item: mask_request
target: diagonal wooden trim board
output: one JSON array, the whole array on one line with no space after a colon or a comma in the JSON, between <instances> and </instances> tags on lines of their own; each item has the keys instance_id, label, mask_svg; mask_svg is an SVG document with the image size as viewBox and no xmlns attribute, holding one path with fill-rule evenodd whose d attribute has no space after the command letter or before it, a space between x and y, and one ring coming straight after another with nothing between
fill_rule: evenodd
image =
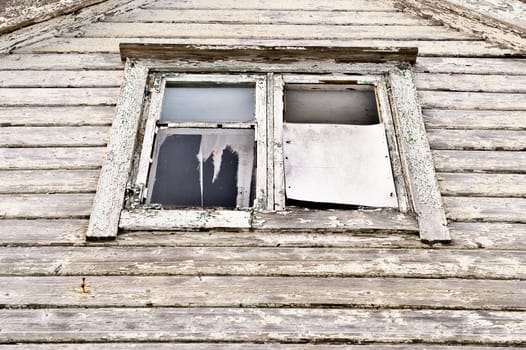
<instances>
[{"instance_id":1,"label":"diagonal wooden trim board","mask_svg":"<svg viewBox=\"0 0 526 350\"><path fill-rule=\"evenodd\" d=\"M210 61L225 60L248 60L252 62L279 62L284 63L305 60L333 60L338 63L362 62L379 63L393 61L415 63L418 52L418 47L386 47L382 48L366 47L332 47L312 46L300 47L278 46L205 46L181 44L146 43L120 43L121 60L132 59L175 60L185 60L189 59Z\"/></svg>"},{"instance_id":2,"label":"diagonal wooden trim board","mask_svg":"<svg viewBox=\"0 0 526 350\"><path fill-rule=\"evenodd\" d=\"M420 17L429 18L461 31L466 32L494 43L504 48L511 48L517 50L521 54L526 54L526 16L521 15L526 12L526 4L522 3L517 0L482 0L445 0L441 1L429 0L393 0L395 5L405 12L413 13ZM512 10L505 11L501 10L504 5ZM522 18L522 22L514 17Z\"/></svg>"}]
</instances>

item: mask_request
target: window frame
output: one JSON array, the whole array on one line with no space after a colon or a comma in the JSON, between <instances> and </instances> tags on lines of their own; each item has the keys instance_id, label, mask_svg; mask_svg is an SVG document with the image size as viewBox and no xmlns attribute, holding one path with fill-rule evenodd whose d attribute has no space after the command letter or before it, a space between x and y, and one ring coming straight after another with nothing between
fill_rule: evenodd
<instances>
[{"instance_id":1,"label":"window frame","mask_svg":"<svg viewBox=\"0 0 526 350\"><path fill-rule=\"evenodd\" d=\"M200 229L301 230L418 232L422 240L428 242L448 242L450 238L442 202L435 175L430 151L410 67L407 62L391 61L383 49L373 54L388 57L382 59L363 59L367 62L338 61L339 48L333 53L322 50L322 57L316 58L320 48L306 48L275 50L246 49L240 55L239 50L230 51L235 59L226 61L219 55L212 59L214 48L180 48L173 57L143 57L132 50L125 53L121 43L121 55L126 58L125 75L117 108L117 115L113 125L106 160L103 166L87 233L87 239L115 238L119 229L128 230L185 230ZM252 211L207 209L171 210L153 210L149 208L123 209L125 193L132 196L138 190L128 184L133 162L137 162L136 139L141 143L141 114L148 111L151 101L147 93L149 88L156 89L158 82L147 81L151 73L166 74L244 74L264 76L268 86L264 87L266 99L263 109L268 117L264 130L268 137L262 139L257 136L258 153L264 150L269 173L262 188L267 191L266 202ZM285 80L299 74L322 75L324 79L331 77L375 82L380 113L385 125L392 165L399 197L399 210L359 210L295 211L284 210L281 199L285 197L277 184L274 169L273 159L280 159L280 133L276 129L283 112L283 88ZM276 63L276 57L298 56L298 52L302 59ZM173 47L161 47L162 55L174 55ZM219 48L221 52L234 49Z\"/></svg>"}]
</instances>

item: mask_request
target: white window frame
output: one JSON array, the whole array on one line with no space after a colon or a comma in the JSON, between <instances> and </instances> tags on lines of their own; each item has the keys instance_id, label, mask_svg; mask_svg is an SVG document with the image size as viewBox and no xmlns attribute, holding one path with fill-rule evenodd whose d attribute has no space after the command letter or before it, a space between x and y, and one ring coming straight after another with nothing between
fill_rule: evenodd
<instances>
[{"instance_id":1,"label":"white window frame","mask_svg":"<svg viewBox=\"0 0 526 350\"><path fill-rule=\"evenodd\" d=\"M255 62L248 52L248 59L225 62L210 60L191 62L187 59L163 60L144 58L127 60L124 80L110 139L107 158L103 166L87 234L87 239L115 238L119 230L187 230L198 229L301 230L419 232L423 241L442 242L450 240L444 211L410 67L401 62L375 63L336 63L331 60L297 60L291 63ZM203 78L221 82L256 81L256 97L257 193L254 208L250 210L195 209L161 210L145 207L123 207L125 194L136 195L137 186L130 186L130 178L138 179L136 185L146 181L145 171L153 141L151 135L160 111L163 83L151 78L152 74L168 79L202 82ZM380 114L385 125L399 205L399 210L360 210L292 211L284 206L282 140L280 123L283 124L283 87L286 82L322 83L342 80L374 85ZM252 54L261 55L259 50Z\"/></svg>"}]
</instances>

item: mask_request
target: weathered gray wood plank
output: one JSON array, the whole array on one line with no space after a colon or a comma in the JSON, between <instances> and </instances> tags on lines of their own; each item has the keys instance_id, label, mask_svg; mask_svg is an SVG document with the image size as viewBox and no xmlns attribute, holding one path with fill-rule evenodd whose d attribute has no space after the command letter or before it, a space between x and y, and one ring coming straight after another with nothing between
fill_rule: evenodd
<instances>
[{"instance_id":1,"label":"weathered gray wood plank","mask_svg":"<svg viewBox=\"0 0 526 350\"><path fill-rule=\"evenodd\" d=\"M492 130L457 130L429 129L427 132L431 148L436 150L438 149L461 150L486 150L493 151L497 150L504 151L521 151L526 150L526 131Z\"/></svg>"},{"instance_id":2,"label":"weathered gray wood plank","mask_svg":"<svg viewBox=\"0 0 526 350\"><path fill-rule=\"evenodd\" d=\"M493 129L516 130L526 130L526 111L498 111L466 110L452 110L424 109L423 111L426 127L431 128L460 129L464 130L469 129Z\"/></svg>"},{"instance_id":3,"label":"weathered gray wood plank","mask_svg":"<svg viewBox=\"0 0 526 350\"><path fill-rule=\"evenodd\" d=\"M59 127L6 127L0 128L0 147L64 147L87 146L105 146L109 138L109 127L105 126Z\"/></svg>"},{"instance_id":4,"label":"weathered gray wood plank","mask_svg":"<svg viewBox=\"0 0 526 350\"><path fill-rule=\"evenodd\" d=\"M113 54L33 54L30 53L26 54L13 54L0 56L0 67L4 70L17 70L21 71L28 70L71 70L88 69L99 70L114 70L123 68L123 64L120 59L119 55Z\"/></svg>"},{"instance_id":5,"label":"weathered gray wood plank","mask_svg":"<svg viewBox=\"0 0 526 350\"><path fill-rule=\"evenodd\" d=\"M501 92L522 93L526 92L526 82L523 76L503 75L487 75L465 74L444 74L418 73L415 80L418 90L435 90L458 91L487 92Z\"/></svg>"},{"instance_id":6,"label":"weathered gray wood plank","mask_svg":"<svg viewBox=\"0 0 526 350\"><path fill-rule=\"evenodd\" d=\"M417 72L423 72L439 73L478 74L497 74L520 75L526 75L526 59L494 58L468 58L446 57L420 57L415 67Z\"/></svg>"},{"instance_id":7,"label":"weathered gray wood plank","mask_svg":"<svg viewBox=\"0 0 526 350\"><path fill-rule=\"evenodd\" d=\"M115 105L117 100L118 88L26 88L0 88L0 106L26 106L31 105L50 106L57 105L61 106L68 105Z\"/></svg>"},{"instance_id":8,"label":"weathered gray wood plank","mask_svg":"<svg viewBox=\"0 0 526 350\"><path fill-rule=\"evenodd\" d=\"M339 40L317 39L296 39L292 40L276 39L238 39L226 38L222 39L204 38L139 38L135 37L117 38L66 38L56 38L44 41L18 50L18 52L35 53L54 53L58 52L69 53L92 53L96 52L105 53L119 53L119 43L123 42L132 43L163 43L197 45L224 45L237 46L241 45L252 46L308 46L345 47L418 47L420 56L466 56L470 57L477 56L495 56L512 55L513 51L498 48L483 41L467 41L457 40L453 41L415 40L391 40L373 39L355 40L346 38Z\"/></svg>"},{"instance_id":9,"label":"weathered gray wood plank","mask_svg":"<svg viewBox=\"0 0 526 350\"><path fill-rule=\"evenodd\" d=\"M492 93L470 92L429 91L425 90L419 92L420 101L423 108L444 108L448 109L493 110L526 110L526 94L508 93Z\"/></svg>"},{"instance_id":10,"label":"weathered gray wood plank","mask_svg":"<svg viewBox=\"0 0 526 350\"><path fill-rule=\"evenodd\" d=\"M112 106L87 106L61 107L20 107L0 107L0 126L87 126L91 125L96 126L111 125L116 109Z\"/></svg>"},{"instance_id":11,"label":"weathered gray wood plank","mask_svg":"<svg viewBox=\"0 0 526 350\"><path fill-rule=\"evenodd\" d=\"M483 310L526 310L526 281L514 281L442 279L348 278L282 277L252 277L224 276L181 277L177 276L108 277L87 275L85 282L86 293L81 292L81 277L0 277L0 285L4 286L0 299L0 305L11 308L28 307L144 307L299 307L396 308L435 308Z\"/></svg>"},{"instance_id":12,"label":"weathered gray wood plank","mask_svg":"<svg viewBox=\"0 0 526 350\"><path fill-rule=\"evenodd\" d=\"M10 193L14 194L21 193L76 193L95 192L99 174L99 170L25 170L21 171L15 170L0 170L0 193Z\"/></svg>"},{"instance_id":13,"label":"weathered gray wood plank","mask_svg":"<svg viewBox=\"0 0 526 350\"><path fill-rule=\"evenodd\" d=\"M360 310L338 309L244 309L222 308L143 308L137 309L99 308L95 309L6 309L0 310L0 340L14 342L26 341L37 342L71 342L96 341L103 337L107 341L161 340L165 341L298 342L308 339L313 342L372 342L420 342L429 341L429 335L433 334L432 341L436 343L453 342L457 343L498 344L518 345L526 341L526 322L523 312L438 310Z\"/></svg>"},{"instance_id":14,"label":"weathered gray wood plank","mask_svg":"<svg viewBox=\"0 0 526 350\"><path fill-rule=\"evenodd\" d=\"M453 237L453 242L454 246L483 248L494 249L509 249L526 250L526 224L506 223L483 223L477 222L473 223L463 222L452 222L449 224L451 233Z\"/></svg>"},{"instance_id":15,"label":"weathered gray wood plank","mask_svg":"<svg viewBox=\"0 0 526 350\"><path fill-rule=\"evenodd\" d=\"M88 37L123 37L182 38L247 38L270 39L346 39L350 37L357 39L397 39L466 40L473 39L464 34L450 30L444 27L394 25L390 26L368 25L319 25L315 26L309 25L291 25L285 24L281 25L263 24L253 25L208 23L204 24L192 23L112 23L98 22L82 27L81 36ZM74 34L64 36L79 36Z\"/></svg>"},{"instance_id":16,"label":"weathered gray wood plank","mask_svg":"<svg viewBox=\"0 0 526 350\"><path fill-rule=\"evenodd\" d=\"M149 3L142 6L143 8L162 9L205 9L209 10L216 9L262 9L285 10L296 10L307 9L312 11L317 10L339 10L362 11L397 11L392 5L392 1L381 1L375 0L371 1L361 0L337 0L333 1L329 4L322 4L316 1L310 0L298 0L293 3L285 3L274 0L260 0L256 1L252 0L248 1L240 2L233 0L222 1L221 3L213 3L203 0L199 0L189 3L179 2L175 3L171 1L161 0L153 3Z\"/></svg>"},{"instance_id":17,"label":"weathered gray wood plank","mask_svg":"<svg viewBox=\"0 0 526 350\"><path fill-rule=\"evenodd\" d=\"M407 177L406 182L413 206L418 218L419 232L421 239L428 242L446 242L450 240L446 219L437 181L435 175L433 162L429 144L414 83L412 71L408 70L393 69L389 74L389 82L391 94L399 141L399 148L401 155L402 166Z\"/></svg>"},{"instance_id":18,"label":"weathered gray wood plank","mask_svg":"<svg viewBox=\"0 0 526 350\"><path fill-rule=\"evenodd\" d=\"M148 68L128 60L125 69L125 78L121 87L117 109L116 117L111 130L111 138L108 144L106 156L101 172L91 214L90 221L86 237L90 238L113 237L117 235L119 221L124 199L124 193L130 170L135 144L135 137L129 137L135 134L139 126L139 121L144 101L144 92L148 72Z\"/></svg>"},{"instance_id":19,"label":"weathered gray wood plank","mask_svg":"<svg viewBox=\"0 0 526 350\"><path fill-rule=\"evenodd\" d=\"M117 70L113 71L109 70L101 71L34 71L30 70L24 71L14 71L9 70L5 71L0 71L0 87L55 87L119 87L122 79L122 70Z\"/></svg>"},{"instance_id":20,"label":"weathered gray wood plank","mask_svg":"<svg viewBox=\"0 0 526 350\"><path fill-rule=\"evenodd\" d=\"M0 230L0 245L11 244L42 245L73 244L84 243L84 235L86 231L88 222L87 220L73 220L69 219L53 220L20 220L14 219L8 220L6 219L1 221Z\"/></svg>"},{"instance_id":21,"label":"weathered gray wood plank","mask_svg":"<svg viewBox=\"0 0 526 350\"><path fill-rule=\"evenodd\" d=\"M471 220L491 222L494 221L515 222L526 223L526 198L505 198L483 197L444 197L444 204L446 208L446 212L449 219L457 221L473 221Z\"/></svg>"},{"instance_id":22,"label":"weathered gray wood plank","mask_svg":"<svg viewBox=\"0 0 526 350\"><path fill-rule=\"evenodd\" d=\"M5 247L0 250L0 270L5 275L19 276L40 275L93 275L186 275L191 276L218 275L269 276L391 277L430 278L522 279L526 278L526 252L507 250L505 254L500 250L392 249L305 248L261 247L196 247L124 246L120 247L110 246L103 247L91 244L86 247Z\"/></svg>"},{"instance_id":23,"label":"weathered gray wood plank","mask_svg":"<svg viewBox=\"0 0 526 350\"><path fill-rule=\"evenodd\" d=\"M9 169L69 169L97 169L101 167L106 149L105 147L64 147L60 148L0 148L0 169L4 170Z\"/></svg>"},{"instance_id":24,"label":"weathered gray wood plank","mask_svg":"<svg viewBox=\"0 0 526 350\"><path fill-rule=\"evenodd\" d=\"M443 195L454 196L477 196L500 197L526 197L526 174L480 174L472 173L468 174L456 173L438 173L437 175L441 191Z\"/></svg>"},{"instance_id":25,"label":"weathered gray wood plank","mask_svg":"<svg viewBox=\"0 0 526 350\"><path fill-rule=\"evenodd\" d=\"M389 25L425 25L431 23L419 17L398 13L394 16L392 11L340 11L319 10L315 12L300 9L288 10L275 10L233 9L186 9L182 11L178 9L140 9L107 18L104 22L157 22L180 23L227 23L250 24L299 24L322 25L326 24L339 25L372 25L376 24Z\"/></svg>"},{"instance_id":26,"label":"weathered gray wood plank","mask_svg":"<svg viewBox=\"0 0 526 350\"><path fill-rule=\"evenodd\" d=\"M446 172L480 171L487 172L501 172L526 173L526 152L514 151L466 151L444 150L438 150L432 152L435 166L437 171Z\"/></svg>"},{"instance_id":27,"label":"weathered gray wood plank","mask_svg":"<svg viewBox=\"0 0 526 350\"><path fill-rule=\"evenodd\" d=\"M90 213L94 194L79 193L74 194L48 194L8 195L4 194L0 195L0 217L9 219L14 218L24 218L28 219L37 218L86 218Z\"/></svg>"}]
</instances>

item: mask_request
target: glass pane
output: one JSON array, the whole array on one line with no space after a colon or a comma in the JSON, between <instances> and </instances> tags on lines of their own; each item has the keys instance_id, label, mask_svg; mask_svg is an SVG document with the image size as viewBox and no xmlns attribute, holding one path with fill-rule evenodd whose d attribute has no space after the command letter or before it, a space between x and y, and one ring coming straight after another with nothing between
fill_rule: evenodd
<instances>
[{"instance_id":1,"label":"glass pane","mask_svg":"<svg viewBox=\"0 0 526 350\"><path fill-rule=\"evenodd\" d=\"M255 87L249 87L229 86L220 85L212 87L170 87L166 87L163 102L160 120L166 122L249 122L254 120L255 108Z\"/></svg>"},{"instance_id":2,"label":"glass pane","mask_svg":"<svg viewBox=\"0 0 526 350\"><path fill-rule=\"evenodd\" d=\"M372 86L362 85L336 85L314 84L288 84L286 87L285 121L296 123L322 123L343 124L366 125L379 123L379 120L374 89Z\"/></svg>"},{"instance_id":3,"label":"glass pane","mask_svg":"<svg viewBox=\"0 0 526 350\"><path fill-rule=\"evenodd\" d=\"M149 178L149 190L147 203L158 203L164 206L219 207L233 208L238 207L249 207L251 203L251 188L254 163L254 129L233 130L229 129L161 129L158 134L154 151L154 159Z\"/></svg>"}]
</instances>

